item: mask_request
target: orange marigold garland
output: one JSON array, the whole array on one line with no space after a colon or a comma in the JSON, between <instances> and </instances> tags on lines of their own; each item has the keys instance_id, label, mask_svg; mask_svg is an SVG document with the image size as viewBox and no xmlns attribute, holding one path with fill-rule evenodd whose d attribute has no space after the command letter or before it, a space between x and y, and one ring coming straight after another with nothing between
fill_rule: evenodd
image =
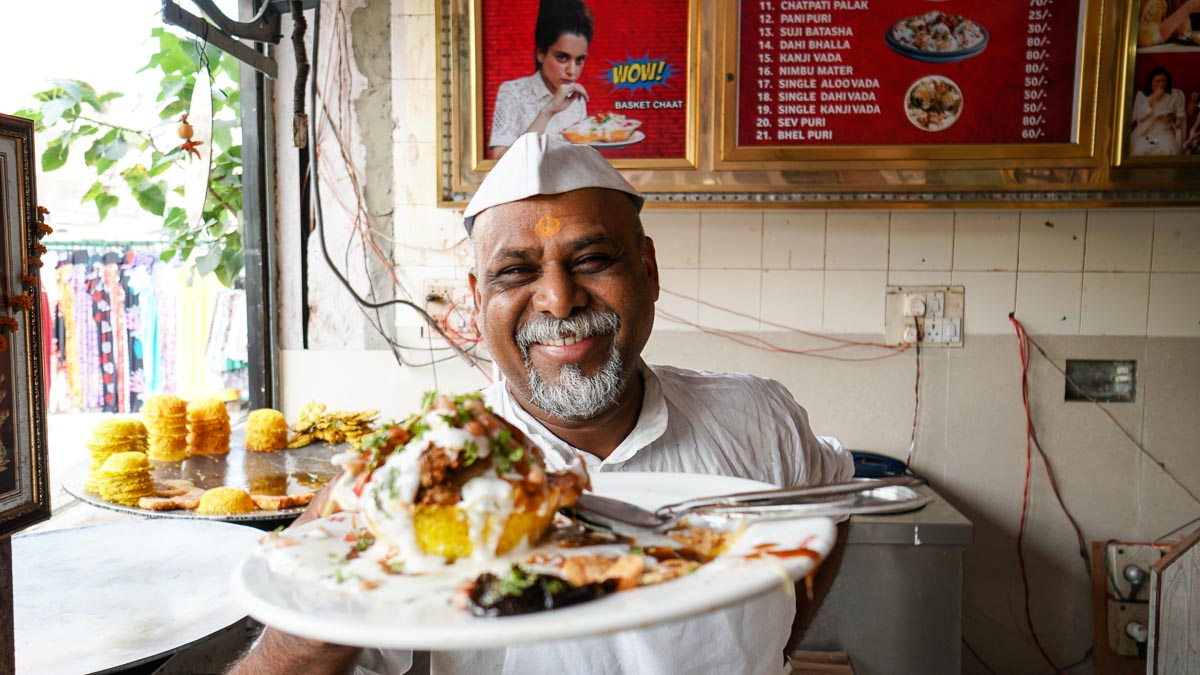
<instances>
[{"instance_id":1,"label":"orange marigold garland","mask_svg":"<svg viewBox=\"0 0 1200 675\"><path fill-rule=\"evenodd\" d=\"M26 293L9 296L1 307L8 308L15 312L19 311L30 312L34 306L33 293L39 284L39 278L36 271L43 267L41 256L48 251L47 247L40 243L40 240L54 231L52 227L45 222L45 216L51 212L39 204L36 208L37 215L35 237L35 242L29 251L33 254L25 259L27 273L21 275L20 280ZM8 347L7 334L16 332L20 327L16 318L11 316L0 316L0 351L6 351Z\"/></svg>"}]
</instances>

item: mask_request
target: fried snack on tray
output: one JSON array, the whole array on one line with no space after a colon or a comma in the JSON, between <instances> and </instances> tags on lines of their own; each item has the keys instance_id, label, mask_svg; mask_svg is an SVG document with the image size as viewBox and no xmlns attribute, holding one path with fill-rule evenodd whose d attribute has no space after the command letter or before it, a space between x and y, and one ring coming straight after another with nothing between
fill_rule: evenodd
<instances>
[{"instance_id":1,"label":"fried snack on tray","mask_svg":"<svg viewBox=\"0 0 1200 675\"><path fill-rule=\"evenodd\" d=\"M187 410L188 434L186 438L189 455L225 455L229 453L229 442L231 434L229 414L223 403L215 398L189 404Z\"/></svg>"},{"instance_id":2,"label":"fried snack on tray","mask_svg":"<svg viewBox=\"0 0 1200 675\"><path fill-rule=\"evenodd\" d=\"M307 505L313 499L314 493L310 492L302 492L302 493L278 495L254 494L250 494L251 498L260 510L271 511L294 508Z\"/></svg>"},{"instance_id":3,"label":"fried snack on tray","mask_svg":"<svg viewBox=\"0 0 1200 675\"><path fill-rule=\"evenodd\" d=\"M91 437L86 445L90 454L89 474L83 487L89 492L99 494L99 487L95 481L98 470L112 454L124 452L147 452L147 432L145 427L139 420L123 418L105 418L93 429Z\"/></svg>"},{"instance_id":4,"label":"fried snack on tray","mask_svg":"<svg viewBox=\"0 0 1200 675\"><path fill-rule=\"evenodd\" d=\"M313 402L303 407L290 428L297 434L287 446L294 449L305 446L317 439L332 443L349 442L353 447L358 447L363 436L371 432L379 410L370 410L357 412L341 411L326 412L326 405Z\"/></svg>"},{"instance_id":5,"label":"fried snack on tray","mask_svg":"<svg viewBox=\"0 0 1200 675\"><path fill-rule=\"evenodd\" d=\"M141 452L132 451L114 453L107 458L101 467L93 472L89 482L92 487L84 487L97 494L104 500L128 506L136 506L140 499L154 494L154 483L151 474L151 466L145 454Z\"/></svg>"},{"instance_id":6,"label":"fried snack on tray","mask_svg":"<svg viewBox=\"0 0 1200 675\"><path fill-rule=\"evenodd\" d=\"M168 479L154 485L154 496L140 498L137 504L139 508L155 511L186 510L193 510L197 508L204 490L195 486L191 481L183 479Z\"/></svg>"},{"instance_id":7,"label":"fried snack on tray","mask_svg":"<svg viewBox=\"0 0 1200 675\"><path fill-rule=\"evenodd\" d=\"M240 488L230 487L217 487L205 491L201 497L196 511L201 514L212 515L227 515L247 513L259 509L248 493Z\"/></svg>"},{"instance_id":8,"label":"fried snack on tray","mask_svg":"<svg viewBox=\"0 0 1200 675\"><path fill-rule=\"evenodd\" d=\"M183 399L170 395L149 396L142 406L142 414L148 433L149 446L148 457L153 460L169 462L180 462L188 456L187 445L187 403Z\"/></svg>"},{"instance_id":9,"label":"fried snack on tray","mask_svg":"<svg viewBox=\"0 0 1200 675\"><path fill-rule=\"evenodd\" d=\"M358 512L374 537L396 551L406 570L435 569L453 559L469 557L487 561L522 544L536 542L548 528L559 508L573 504L589 481L580 459L563 473L548 473L541 450L515 428L486 408L479 394L452 397L428 394L424 402L425 410L400 424L387 425L364 438L360 450L336 455L332 461L345 469L335 482L331 496L341 508Z\"/></svg>"},{"instance_id":10,"label":"fried snack on tray","mask_svg":"<svg viewBox=\"0 0 1200 675\"><path fill-rule=\"evenodd\" d=\"M248 416L245 442L247 450L254 452L271 452L281 450L288 445L289 428L283 413L273 409L265 408L251 411Z\"/></svg>"}]
</instances>

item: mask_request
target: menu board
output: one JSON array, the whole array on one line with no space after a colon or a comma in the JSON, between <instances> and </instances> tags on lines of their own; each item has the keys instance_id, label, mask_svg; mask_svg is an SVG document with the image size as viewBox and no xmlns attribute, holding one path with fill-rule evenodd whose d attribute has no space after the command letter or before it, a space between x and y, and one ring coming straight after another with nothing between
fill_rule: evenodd
<instances>
[{"instance_id":1,"label":"menu board","mask_svg":"<svg viewBox=\"0 0 1200 675\"><path fill-rule=\"evenodd\" d=\"M1088 0L1007 0L1003 2L931 2L927 0L741 0L739 12L736 90L736 145L741 147L878 146L950 146L974 144L1034 145L1074 143L1076 138L1083 7Z\"/></svg>"}]
</instances>

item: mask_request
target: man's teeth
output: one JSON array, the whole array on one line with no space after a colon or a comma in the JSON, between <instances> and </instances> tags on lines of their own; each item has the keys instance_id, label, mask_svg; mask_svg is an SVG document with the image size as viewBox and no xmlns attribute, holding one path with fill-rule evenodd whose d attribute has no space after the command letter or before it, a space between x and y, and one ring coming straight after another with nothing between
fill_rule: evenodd
<instances>
[{"instance_id":1,"label":"man's teeth","mask_svg":"<svg viewBox=\"0 0 1200 675\"><path fill-rule=\"evenodd\" d=\"M581 341L582 338L577 336L567 336L567 337L542 341L541 344L549 346L567 346L575 344Z\"/></svg>"}]
</instances>

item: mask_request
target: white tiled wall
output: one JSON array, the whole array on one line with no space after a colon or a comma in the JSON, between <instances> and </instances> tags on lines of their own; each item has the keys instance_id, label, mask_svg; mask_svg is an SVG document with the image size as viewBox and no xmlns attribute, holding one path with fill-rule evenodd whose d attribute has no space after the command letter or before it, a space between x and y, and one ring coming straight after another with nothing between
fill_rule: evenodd
<instances>
[{"instance_id":1,"label":"white tiled wall","mask_svg":"<svg viewBox=\"0 0 1200 675\"><path fill-rule=\"evenodd\" d=\"M1063 335L1200 336L1200 209L1140 209L868 212L852 211L648 211L643 215L647 233L656 240L664 288L669 289L681 270L700 270L696 287L701 301L748 313L783 326L828 332L882 334L883 302L885 285L963 284L966 292L966 335L1009 334L1012 328L1007 315L1013 311L1033 333ZM724 330L780 329L702 305L695 314L702 326ZM667 295L668 307L680 307L680 299ZM665 321L659 328L672 329L677 326Z\"/></svg>"}]
</instances>

